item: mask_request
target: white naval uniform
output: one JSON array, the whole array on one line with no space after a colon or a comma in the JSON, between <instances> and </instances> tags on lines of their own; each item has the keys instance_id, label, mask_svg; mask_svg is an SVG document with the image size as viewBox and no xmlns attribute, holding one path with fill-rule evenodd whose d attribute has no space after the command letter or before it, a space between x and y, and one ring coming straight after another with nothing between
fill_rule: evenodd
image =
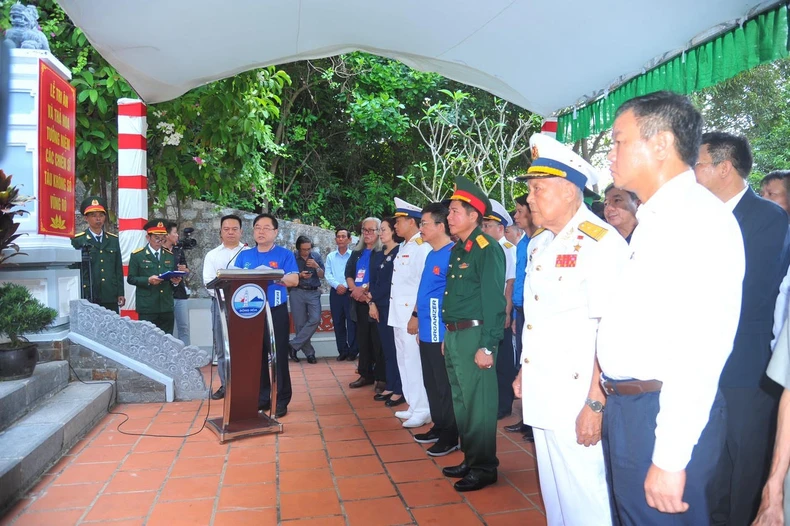
<instances>
[{"instance_id":1,"label":"white naval uniform","mask_svg":"<svg viewBox=\"0 0 790 526\"><path fill-rule=\"evenodd\" d=\"M515 280L517 256L517 246L511 243L503 236L503 237L499 239L499 243L503 250L505 255L506 266L505 277L505 283L509 280ZM518 360L515 351L517 348L515 340L516 336L510 328L504 331L504 337L511 336L514 340L512 343L512 348L514 352L513 360L514 362ZM517 368L518 364L514 363L514 364Z\"/></svg>"},{"instance_id":2,"label":"white naval uniform","mask_svg":"<svg viewBox=\"0 0 790 526\"><path fill-rule=\"evenodd\" d=\"M543 230L530 240L524 292L525 321L522 337L522 402L524 423L533 426L541 487L549 525L584 526L611 525L611 518L601 442L588 448L576 442L576 419L584 407L592 381L598 323L605 310L608 289L629 258L627 242L583 205L556 237L549 230Z\"/></svg>"},{"instance_id":3,"label":"white naval uniform","mask_svg":"<svg viewBox=\"0 0 790 526\"><path fill-rule=\"evenodd\" d=\"M426 416L430 413L427 394L424 386L418 336L408 334L407 325L411 318L416 304L418 288L428 253L432 250L430 244L424 242L418 232L410 239L402 243L393 264L393 269L388 324L393 327L399 373L401 377L403 394L409 406L409 410L413 415Z\"/></svg>"}]
</instances>

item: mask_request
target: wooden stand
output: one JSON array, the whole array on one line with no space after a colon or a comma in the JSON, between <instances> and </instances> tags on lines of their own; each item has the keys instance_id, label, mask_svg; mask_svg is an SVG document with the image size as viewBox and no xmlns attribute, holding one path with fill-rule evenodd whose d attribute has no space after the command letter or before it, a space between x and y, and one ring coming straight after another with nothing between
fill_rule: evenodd
<instances>
[{"instance_id":1,"label":"wooden stand","mask_svg":"<svg viewBox=\"0 0 790 526\"><path fill-rule=\"evenodd\" d=\"M221 443L238 438L256 435L282 432L283 427L273 415L276 405L277 380L276 375L276 349L273 330L268 331L271 347L271 363L268 369L271 385L271 406L268 412L258 412L258 403L263 361L263 344L267 327L272 327L271 311L266 294L270 282L283 277L283 270L257 270L225 269L218 271L218 277L208 283L206 287L217 291L214 299L220 312L223 345L220 351L224 353L226 367L224 407L222 417L208 419L209 428L217 434Z\"/></svg>"}]
</instances>

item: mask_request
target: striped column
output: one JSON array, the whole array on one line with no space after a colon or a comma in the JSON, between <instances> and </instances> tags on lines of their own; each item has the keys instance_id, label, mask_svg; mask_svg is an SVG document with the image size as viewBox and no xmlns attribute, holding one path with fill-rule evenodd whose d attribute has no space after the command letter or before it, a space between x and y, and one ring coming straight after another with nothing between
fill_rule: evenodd
<instances>
[{"instance_id":1,"label":"striped column","mask_svg":"<svg viewBox=\"0 0 790 526\"><path fill-rule=\"evenodd\" d=\"M557 118L550 117L544 120L541 127L541 133L550 137L556 139L556 135L558 127L558 122Z\"/></svg>"},{"instance_id":2,"label":"striped column","mask_svg":"<svg viewBox=\"0 0 790 526\"><path fill-rule=\"evenodd\" d=\"M119 239L123 262L126 304L120 314L137 320L135 294L137 288L126 283L129 258L132 251L145 245L146 240L143 228L148 218L147 152L146 137L147 129L146 106L142 101L135 99L118 99L118 201Z\"/></svg>"}]
</instances>

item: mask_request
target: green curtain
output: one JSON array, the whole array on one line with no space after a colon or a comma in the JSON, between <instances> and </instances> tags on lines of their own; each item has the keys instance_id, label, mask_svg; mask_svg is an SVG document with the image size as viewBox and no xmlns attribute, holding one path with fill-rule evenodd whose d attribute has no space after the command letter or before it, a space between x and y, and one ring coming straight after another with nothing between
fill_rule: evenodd
<instances>
[{"instance_id":1,"label":"green curtain","mask_svg":"<svg viewBox=\"0 0 790 526\"><path fill-rule=\"evenodd\" d=\"M603 98L578 109L575 117L572 111L558 116L557 140L570 143L610 128L613 123L615 111L624 102L634 97L661 90L668 90L684 94L688 94L716 84L731 78L743 71L764 63L787 57L790 46L788 39L788 12L786 4L777 9L761 14L711 41L700 45L649 71L633 78Z\"/></svg>"}]
</instances>

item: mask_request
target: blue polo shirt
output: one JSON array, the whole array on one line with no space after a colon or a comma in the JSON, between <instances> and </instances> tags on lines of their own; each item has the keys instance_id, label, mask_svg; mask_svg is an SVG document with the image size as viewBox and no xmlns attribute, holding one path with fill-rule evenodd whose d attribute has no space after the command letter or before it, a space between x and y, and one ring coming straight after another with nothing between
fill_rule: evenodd
<instances>
[{"instance_id":1,"label":"blue polo shirt","mask_svg":"<svg viewBox=\"0 0 790 526\"><path fill-rule=\"evenodd\" d=\"M254 269L262 265L275 269L283 270L285 274L298 273L298 267L292 252L280 246L275 245L268 251L262 252L256 247L240 252L235 261L235 266L239 268L248 269ZM288 295L286 287L279 283L275 284L273 283L268 286L267 298L272 308L276 307L287 302Z\"/></svg>"},{"instance_id":2,"label":"blue polo shirt","mask_svg":"<svg viewBox=\"0 0 790 526\"><path fill-rule=\"evenodd\" d=\"M354 282L356 286L360 286L370 283L370 277L371 249L364 249L356 264L356 274Z\"/></svg>"},{"instance_id":3,"label":"blue polo shirt","mask_svg":"<svg viewBox=\"0 0 790 526\"><path fill-rule=\"evenodd\" d=\"M514 306L523 307L523 299L525 279L525 273L527 265L527 260L528 246L530 239L527 235L524 235L517 245L517 256L515 272L515 278L512 295L512 301Z\"/></svg>"},{"instance_id":4,"label":"blue polo shirt","mask_svg":"<svg viewBox=\"0 0 790 526\"><path fill-rule=\"evenodd\" d=\"M420 341L428 343L439 343L444 340L445 328L442 318L442 308L451 251L454 244L452 242L439 249L429 252L426 259L417 294L417 310Z\"/></svg>"}]
</instances>

